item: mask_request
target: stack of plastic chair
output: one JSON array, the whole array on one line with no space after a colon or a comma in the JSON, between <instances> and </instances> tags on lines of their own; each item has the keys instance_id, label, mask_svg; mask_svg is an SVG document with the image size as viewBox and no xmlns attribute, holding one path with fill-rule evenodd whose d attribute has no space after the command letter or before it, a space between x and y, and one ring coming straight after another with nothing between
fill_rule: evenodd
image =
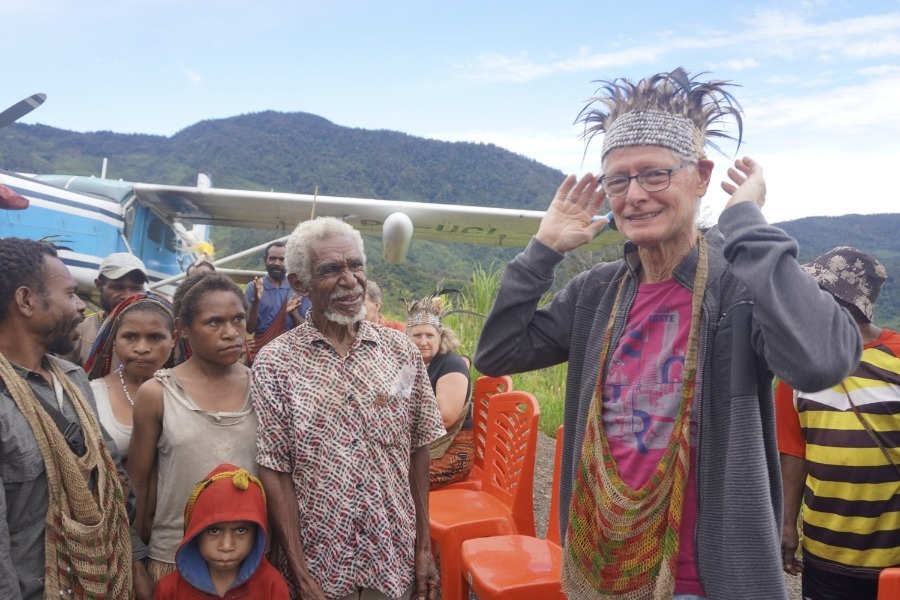
<instances>
[{"instance_id":1,"label":"stack of plastic chair","mask_svg":"<svg viewBox=\"0 0 900 600\"><path fill-rule=\"evenodd\" d=\"M560 545L559 517L559 484L561 464L563 429L560 425L557 435L549 518L546 540L520 535L501 536L468 540L462 544L460 555L463 599L468 597L470 578L472 588L480 600L546 600L566 598L561 589L562 549Z\"/></svg>"},{"instance_id":2,"label":"stack of plastic chair","mask_svg":"<svg viewBox=\"0 0 900 600\"><path fill-rule=\"evenodd\" d=\"M488 410L490 398L499 392L513 391L512 379L509 375L497 377L482 376L477 378L475 384L473 392L472 414L474 446L473 465L471 472L465 480L443 486L436 491L452 489L462 489L481 490L483 475Z\"/></svg>"},{"instance_id":3,"label":"stack of plastic chair","mask_svg":"<svg viewBox=\"0 0 900 600\"><path fill-rule=\"evenodd\" d=\"M454 489L433 491L429 497L430 530L432 543L437 545L440 558L443 600L463 600L460 573L460 546L468 539L498 535L520 534L534 536L533 480L540 409L534 396L521 390L495 394L491 399L487 419L483 485L481 490Z\"/></svg>"},{"instance_id":4,"label":"stack of plastic chair","mask_svg":"<svg viewBox=\"0 0 900 600\"><path fill-rule=\"evenodd\" d=\"M895 567L882 570L879 576L877 600L900 600L900 568Z\"/></svg>"}]
</instances>

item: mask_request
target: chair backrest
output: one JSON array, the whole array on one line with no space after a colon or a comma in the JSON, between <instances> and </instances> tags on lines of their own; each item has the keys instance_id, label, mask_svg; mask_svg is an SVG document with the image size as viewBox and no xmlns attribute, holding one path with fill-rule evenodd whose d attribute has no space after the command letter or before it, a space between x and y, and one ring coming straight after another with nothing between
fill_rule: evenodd
<instances>
[{"instance_id":1,"label":"chair backrest","mask_svg":"<svg viewBox=\"0 0 900 600\"><path fill-rule=\"evenodd\" d=\"M528 392L518 391L496 393L491 397L488 410L482 491L496 497L509 508L516 523L518 533L534 536L533 481L540 409L534 396Z\"/></svg>"},{"instance_id":2,"label":"chair backrest","mask_svg":"<svg viewBox=\"0 0 900 600\"><path fill-rule=\"evenodd\" d=\"M563 427L561 424L558 429L555 448L554 463L548 525L546 536L547 540L560 546L559 507L559 497L561 466L561 459L563 448Z\"/></svg>"},{"instance_id":3,"label":"chair backrest","mask_svg":"<svg viewBox=\"0 0 900 600\"><path fill-rule=\"evenodd\" d=\"M507 375L497 377L481 376L476 379L473 394L473 425L474 453L473 466L478 469L484 470L484 458L486 435L486 423L490 398L496 393L509 391L513 389L512 378Z\"/></svg>"}]
</instances>

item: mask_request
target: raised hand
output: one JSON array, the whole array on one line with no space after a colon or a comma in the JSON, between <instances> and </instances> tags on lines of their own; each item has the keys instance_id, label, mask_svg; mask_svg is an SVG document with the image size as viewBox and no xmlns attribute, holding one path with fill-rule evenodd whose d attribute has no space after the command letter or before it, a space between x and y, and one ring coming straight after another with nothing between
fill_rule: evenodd
<instances>
[{"instance_id":1,"label":"raised hand","mask_svg":"<svg viewBox=\"0 0 900 600\"><path fill-rule=\"evenodd\" d=\"M724 191L732 197L726 205L725 209L742 202L754 202L761 208L765 205L766 187L762 167L752 159L748 157L744 157L735 161L734 166L728 169L728 176L734 183L723 181L721 185Z\"/></svg>"},{"instance_id":2,"label":"raised hand","mask_svg":"<svg viewBox=\"0 0 900 600\"><path fill-rule=\"evenodd\" d=\"M254 278L254 283L256 295L256 300L260 302L263 295L264 289L264 285L263 278L259 276Z\"/></svg>"},{"instance_id":3,"label":"raised hand","mask_svg":"<svg viewBox=\"0 0 900 600\"><path fill-rule=\"evenodd\" d=\"M561 254L589 243L610 221L604 218L593 220L605 197L605 193L594 175L589 172L576 182L576 175L569 175L559 187L540 225L535 238Z\"/></svg>"}]
</instances>

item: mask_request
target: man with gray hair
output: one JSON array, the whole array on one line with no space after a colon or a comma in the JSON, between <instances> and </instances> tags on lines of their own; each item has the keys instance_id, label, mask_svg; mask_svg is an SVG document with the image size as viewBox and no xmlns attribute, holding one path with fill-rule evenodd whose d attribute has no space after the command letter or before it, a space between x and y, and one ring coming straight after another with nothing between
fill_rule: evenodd
<instances>
[{"instance_id":1,"label":"man with gray hair","mask_svg":"<svg viewBox=\"0 0 900 600\"><path fill-rule=\"evenodd\" d=\"M321 600L436 599L439 580L431 555L428 519L428 444L445 432L420 353L404 334L365 321L366 261L360 233L338 219L322 218L301 223L287 241L286 264L288 281L295 292L310 297L312 305L307 321L268 344L258 355L253 367L252 395L259 422L257 463L268 500L277 555L274 560L292 588L292 597Z\"/></svg>"}]
</instances>

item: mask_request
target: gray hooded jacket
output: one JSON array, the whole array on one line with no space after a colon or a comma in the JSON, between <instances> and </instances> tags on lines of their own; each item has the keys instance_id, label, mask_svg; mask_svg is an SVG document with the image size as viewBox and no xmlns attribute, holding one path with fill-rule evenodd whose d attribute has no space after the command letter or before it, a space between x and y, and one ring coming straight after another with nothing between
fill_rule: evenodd
<instances>
[{"instance_id":1,"label":"gray hooded jacket","mask_svg":"<svg viewBox=\"0 0 900 600\"><path fill-rule=\"evenodd\" d=\"M756 204L746 202L724 210L717 226L706 234L709 250L709 276L703 304L697 389L693 410L698 423L698 519L695 540L699 577L710 600L787 599L781 564L782 494L772 395L772 373L797 389L816 390L834 385L848 375L859 359L863 346L855 321L797 263L798 244L782 230L767 224ZM627 277L610 347L617 347L637 291L639 259L636 246L627 243L624 260L598 265L574 278L541 309L538 302L552 285L555 269L564 256L534 240L506 267L495 304L485 322L473 363L480 372L494 376L537 369L568 361L560 499L560 526L564 540L575 473L579 462L589 408L599 376L601 347L620 278ZM674 279L691 291L699 252L696 246L674 270Z\"/></svg>"}]
</instances>

